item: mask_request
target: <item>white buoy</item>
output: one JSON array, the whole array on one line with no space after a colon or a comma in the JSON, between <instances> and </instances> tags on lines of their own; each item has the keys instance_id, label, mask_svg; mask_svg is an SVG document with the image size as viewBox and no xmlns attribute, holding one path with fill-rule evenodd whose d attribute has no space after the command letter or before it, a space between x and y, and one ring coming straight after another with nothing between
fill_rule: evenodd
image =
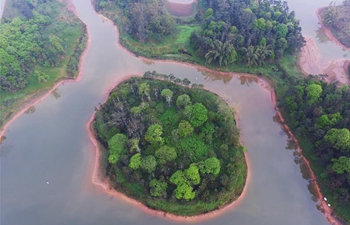
<instances>
[{"instance_id":1,"label":"white buoy","mask_svg":"<svg viewBox=\"0 0 350 225\"><path fill-rule=\"evenodd\" d=\"M49 185L49 184L48 180L46 183Z\"/></svg>"},{"instance_id":2,"label":"white buoy","mask_svg":"<svg viewBox=\"0 0 350 225\"><path fill-rule=\"evenodd\" d=\"M328 198L324 197L324 201L327 201L327 199Z\"/></svg>"},{"instance_id":3,"label":"white buoy","mask_svg":"<svg viewBox=\"0 0 350 225\"><path fill-rule=\"evenodd\" d=\"M332 206L330 205L332 204L328 204L328 207Z\"/></svg>"}]
</instances>

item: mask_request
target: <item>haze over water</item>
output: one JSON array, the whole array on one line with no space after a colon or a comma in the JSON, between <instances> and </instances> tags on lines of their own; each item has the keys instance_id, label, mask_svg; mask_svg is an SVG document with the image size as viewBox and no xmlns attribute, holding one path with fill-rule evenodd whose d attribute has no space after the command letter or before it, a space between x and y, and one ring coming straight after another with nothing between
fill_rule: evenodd
<instances>
[{"instance_id":1,"label":"haze over water","mask_svg":"<svg viewBox=\"0 0 350 225\"><path fill-rule=\"evenodd\" d=\"M88 27L91 38L87 53L82 65L82 79L77 82L69 82L59 86L55 92L36 105L30 113L22 115L9 126L3 146L5 153L0 159L0 189L1 193L0 210L0 225L60 225L64 224L73 225L103 225L116 224L120 225L137 224L147 225L176 224L180 223L148 214L137 206L122 199L110 196L102 189L91 182L92 172L94 164L95 150L87 135L86 125L97 106L105 100L107 92L122 78L134 74L140 75L149 70L155 70L161 73L173 74L181 78L186 77L194 83L202 83L208 89L219 94L237 109L243 144L247 147L250 176L246 194L241 201L222 215L198 224L253 225L324 225L328 224L323 214L317 210L317 205L309 191L310 181L303 178L298 157L287 136L275 118L276 113L271 100L271 95L264 84L255 79L235 75L223 77L201 71L193 66L184 65L177 63L159 62L148 64L130 54L118 45L116 31L112 25L96 14L89 1L73 0L79 16ZM329 1L314 0L310 1L293 0L289 2L290 9L296 11L296 17L300 19L304 34L314 37L317 29L317 19L313 12L319 6L328 6ZM349 53L342 51L338 46L329 43L319 45L322 53L334 58L341 57Z\"/></svg>"}]
</instances>

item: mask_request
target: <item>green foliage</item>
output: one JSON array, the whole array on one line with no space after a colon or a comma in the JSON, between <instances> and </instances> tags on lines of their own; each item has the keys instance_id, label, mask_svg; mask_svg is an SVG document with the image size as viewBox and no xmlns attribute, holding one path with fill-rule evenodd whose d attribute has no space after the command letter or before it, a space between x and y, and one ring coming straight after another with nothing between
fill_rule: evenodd
<instances>
[{"instance_id":1,"label":"green foliage","mask_svg":"<svg viewBox=\"0 0 350 225\"><path fill-rule=\"evenodd\" d=\"M133 170L138 170L136 169L140 168L141 164L142 164L141 159L141 154L139 153L137 153L130 158L129 168Z\"/></svg>"},{"instance_id":2,"label":"green foliage","mask_svg":"<svg viewBox=\"0 0 350 225\"><path fill-rule=\"evenodd\" d=\"M332 129L328 131L326 135L324 137L325 140L329 142L337 149L344 152L349 152L350 150L350 131L346 128L340 129L332 128Z\"/></svg>"},{"instance_id":3,"label":"green foliage","mask_svg":"<svg viewBox=\"0 0 350 225\"><path fill-rule=\"evenodd\" d=\"M159 197L163 196L166 191L168 186L166 182L158 181L160 180L152 179L149 184L150 190L150 194L155 197Z\"/></svg>"},{"instance_id":4,"label":"green foliage","mask_svg":"<svg viewBox=\"0 0 350 225\"><path fill-rule=\"evenodd\" d=\"M320 85L316 84L313 83L313 84L308 85L305 89L307 94L308 100L309 103L313 103L318 100L318 99L320 96L322 92L322 87Z\"/></svg>"},{"instance_id":5,"label":"green foliage","mask_svg":"<svg viewBox=\"0 0 350 225\"><path fill-rule=\"evenodd\" d=\"M141 160L141 168L145 170L149 173L151 173L155 171L157 164L157 162L154 156L152 155L146 157Z\"/></svg>"},{"instance_id":6,"label":"green foliage","mask_svg":"<svg viewBox=\"0 0 350 225\"><path fill-rule=\"evenodd\" d=\"M192 135L192 136L182 139L179 141L178 146L181 153L186 155L186 157L187 157L195 162L199 161L206 157L208 154L208 148L206 144L196 135Z\"/></svg>"},{"instance_id":7,"label":"green foliage","mask_svg":"<svg viewBox=\"0 0 350 225\"><path fill-rule=\"evenodd\" d=\"M194 130L190 123L188 121L182 120L179 124L178 128L178 132L181 137L187 137L192 134Z\"/></svg>"},{"instance_id":8,"label":"green foliage","mask_svg":"<svg viewBox=\"0 0 350 225\"><path fill-rule=\"evenodd\" d=\"M164 164L170 161L174 161L177 157L177 154L174 148L164 145L155 151L155 156L157 157L159 164Z\"/></svg>"},{"instance_id":9,"label":"green foliage","mask_svg":"<svg viewBox=\"0 0 350 225\"><path fill-rule=\"evenodd\" d=\"M166 100L166 102L170 105L173 95L173 92L169 89L163 89L161 92L161 96L163 96Z\"/></svg>"},{"instance_id":10,"label":"green foliage","mask_svg":"<svg viewBox=\"0 0 350 225\"><path fill-rule=\"evenodd\" d=\"M184 171L184 173L185 177L195 185L199 185L200 183L200 178L199 169L196 164L191 164L189 168Z\"/></svg>"},{"instance_id":11,"label":"green foliage","mask_svg":"<svg viewBox=\"0 0 350 225\"><path fill-rule=\"evenodd\" d=\"M350 174L350 158L348 157L342 156L338 158L340 159L332 159L333 164L334 163L332 167L333 171L339 174L344 174L342 173L346 172Z\"/></svg>"},{"instance_id":12,"label":"green foliage","mask_svg":"<svg viewBox=\"0 0 350 225\"><path fill-rule=\"evenodd\" d=\"M216 157L213 157L206 159L204 162L199 164L200 171L203 173L206 173L215 175L215 176L219 174L221 168L220 163L220 162Z\"/></svg>"},{"instance_id":13,"label":"green foliage","mask_svg":"<svg viewBox=\"0 0 350 225\"><path fill-rule=\"evenodd\" d=\"M144 96L146 96L149 101L150 101L150 88L148 84L146 83L141 83L138 88L139 88L139 95Z\"/></svg>"},{"instance_id":14,"label":"green foliage","mask_svg":"<svg viewBox=\"0 0 350 225\"><path fill-rule=\"evenodd\" d=\"M121 155L126 153L126 146L128 139L124 134L117 133L119 134L115 134L108 142L109 152L109 157L108 159L111 164L116 164L119 159Z\"/></svg>"},{"instance_id":15,"label":"green foliage","mask_svg":"<svg viewBox=\"0 0 350 225\"><path fill-rule=\"evenodd\" d=\"M183 94L179 96L178 97L176 101L176 105L181 108L183 108L192 104L191 102L191 98L186 94Z\"/></svg>"},{"instance_id":16,"label":"green foliage","mask_svg":"<svg viewBox=\"0 0 350 225\"><path fill-rule=\"evenodd\" d=\"M205 18L210 18L208 17L213 16L214 12L212 8L208 8L206 12L205 13Z\"/></svg>"},{"instance_id":17,"label":"green foliage","mask_svg":"<svg viewBox=\"0 0 350 225\"><path fill-rule=\"evenodd\" d=\"M159 146L163 145L164 141L162 137L161 138L162 132L162 126L158 124L154 124L149 127L145 136L145 140L152 144L153 145L159 145Z\"/></svg>"},{"instance_id":18,"label":"green foliage","mask_svg":"<svg viewBox=\"0 0 350 225\"><path fill-rule=\"evenodd\" d=\"M193 105L192 105L190 109L190 118L189 120L193 127L198 127L200 126L207 121L208 117L208 115L207 117L208 112L205 106L201 103L197 103Z\"/></svg>"},{"instance_id":19,"label":"green foliage","mask_svg":"<svg viewBox=\"0 0 350 225\"><path fill-rule=\"evenodd\" d=\"M193 199L195 196L195 192L193 191L193 187L192 187L187 183L180 183L175 190L175 197L178 199L184 199L188 201Z\"/></svg>"}]
</instances>

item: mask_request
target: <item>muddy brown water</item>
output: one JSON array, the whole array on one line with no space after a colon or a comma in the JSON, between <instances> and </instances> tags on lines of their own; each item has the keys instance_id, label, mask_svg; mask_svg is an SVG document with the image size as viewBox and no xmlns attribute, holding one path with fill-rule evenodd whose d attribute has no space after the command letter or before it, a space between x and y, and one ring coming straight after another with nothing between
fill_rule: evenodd
<instances>
[{"instance_id":1,"label":"muddy brown water","mask_svg":"<svg viewBox=\"0 0 350 225\"><path fill-rule=\"evenodd\" d=\"M81 79L77 82L68 82L57 87L52 93L10 124L5 133L6 138L1 145L2 153L0 159L0 199L0 225L63 225L103 225L116 224L120 225L137 224L147 225L180 224L180 222L149 214L136 205L109 195L101 188L91 183L95 156L95 150L88 136L86 126L97 105L105 100L107 93L117 81L131 74L141 74L149 70L156 70L161 73L173 74L178 77L186 77L193 82L204 84L206 88L222 96L232 106L236 107L243 143L247 148L247 156L250 163L250 178L245 194L240 201L220 215L197 223L201 224L290 225L324 225L329 224L322 212L318 210L319 203L313 195L310 177L304 173L304 168L294 146L276 118L276 113L270 92L265 83L255 78L233 73L226 77L191 66L178 63L164 62L150 63L135 57L120 47L116 31L112 24L102 19L94 10L89 1L73 0L79 17L86 23L89 30L90 40L87 51L81 66ZM348 57L349 52L341 50L338 46L328 42L317 42L317 19L313 12L317 7L327 5L329 1L321 0L306 1L296 0L289 0L290 8L296 11L296 17L300 19L304 34L315 38L321 53L329 58Z\"/></svg>"}]
</instances>

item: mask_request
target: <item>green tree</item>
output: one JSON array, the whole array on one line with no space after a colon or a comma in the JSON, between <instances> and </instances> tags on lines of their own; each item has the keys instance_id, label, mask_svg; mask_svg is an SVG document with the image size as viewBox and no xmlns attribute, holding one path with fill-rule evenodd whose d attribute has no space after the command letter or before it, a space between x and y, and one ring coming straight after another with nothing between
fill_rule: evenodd
<instances>
[{"instance_id":1,"label":"green tree","mask_svg":"<svg viewBox=\"0 0 350 225\"><path fill-rule=\"evenodd\" d=\"M133 155L130 159L129 168L133 170L137 170L141 165L142 164L141 159L141 154L139 153L137 153Z\"/></svg>"},{"instance_id":2,"label":"green tree","mask_svg":"<svg viewBox=\"0 0 350 225\"><path fill-rule=\"evenodd\" d=\"M175 190L175 197L178 199L184 199L188 201L193 199L195 196L195 192L193 191L193 187L191 186L187 183L180 183Z\"/></svg>"},{"instance_id":3,"label":"green tree","mask_svg":"<svg viewBox=\"0 0 350 225\"><path fill-rule=\"evenodd\" d=\"M150 194L155 197L160 197L164 195L165 195L166 191L168 186L166 182L163 182L156 179L152 179L149 184L150 190Z\"/></svg>"},{"instance_id":4,"label":"green tree","mask_svg":"<svg viewBox=\"0 0 350 225\"><path fill-rule=\"evenodd\" d=\"M111 164L115 164L119 160L120 156L126 153L126 145L128 141L128 138L123 134L117 133L108 141L109 153L109 157L108 159Z\"/></svg>"},{"instance_id":5,"label":"green tree","mask_svg":"<svg viewBox=\"0 0 350 225\"><path fill-rule=\"evenodd\" d=\"M236 58L231 58L236 56L235 49L233 45L228 41L224 42L219 41L216 38L212 44L210 44L210 48L208 52L205 54L205 58L208 63L217 62L220 66L223 65L227 66L229 64L235 62Z\"/></svg>"},{"instance_id":6,"label":"green tree","mask_svg":"<svg viewBox=\"0 0 350 225\"><path fill-rule=\"evenodd\" d=\"M137 87L139 88L138 93L139 91L139 95L144 96L146 96L149 102L151 100L150 93L150 87L148 83L142 83Z\"/></svg>"},{"instance_id":7,"label":"green tree","mask_svg":"<svg viewBox=\"0 0 350 225\"><path fill-rule=\"evenodd\" d=\"M170 177L169 181L170 179L170 183L171 182L176 185L178 185L182 183L188 183L188 182L183 172L184 171L178 170Z\"/></svg>"},{"instance_id":8,"label":"green tree","mask_svg":"<svg viewBox=\"0 0 350 225\"><path fill-rule=\"evenodd\" d=\"M174 148L164 145L155 151L155 156L157 157L159 164L164 164L171 161L175 160L177 158L177 154Z\"/></svg>"},{"instance_id":9,"label":"green tree","mask_svg":"<svg viewBox=\"0 0 350 225\"><path fill-rule=\"evenodd\" d=\"M146 170L149 173L151 173L155 171L157 164L157 162L154 156L152 155L146 157L141 160L141 165L140 165L142 169Z\"/></svg>"},{"instance_id":10,"label":"green tree","mask_svg":"<svg viewBox=\"0 0 350 225\"><path fill-rule=\"evenodd\" d=\"M169 89L163 89L161 92L161 96L165 97L166 101L168 104L169 106L171 103L171 101L173 96L173 92Z\"/></svg>"},{"instance_id":11,"label":"green tree","mask_svg":"<svg viewBox=\"0 0 350 225\"><path fill-rule=\"evenodd\" d=\"M179 123L178 130L178 134L182 137L187 137L192 134L194 130L190 123L187 121L183 120Z\"/></svg>"},{"instance_id":12,"label":"green tree","mask_svg":"<svg viewBox=\"0 0 350 225\"><path fill-rule=\"evenodd\" d=\"M343 174L345 172L350 173L350 158L348 157L342 156L337 159L332 159L333 164L334 163L332 167L333 171L339 174Z\"/></svg>"},{"instance_id":13,"label":"green tree","mask_svg":"<svg viewBox=\"0 0 350 225\"><path fill-rule=\"evenodd\" d=\"M198 165L199 168L202 173L206 173L211 174L218 175L220 171L220 162L216 157L212 157L207 159L206 160Z\"/></svg>"},{"instance_id":14,"label":"green tree","mask_svg":"<svg viewBox=\"0 0 350 225\"><path fill-rule=\"evenodd\" d=\"M315 84L311 84L309 85L305 88L308 100L308 102L312 104L313 103L318 100L318 99L320 96L322 92L322 88L321 85Z\"/></svg>"},{"instance_id":15,"label":"green tree","mask_svg":"<svg viewBox=\"0 0 350 225\"><path fill-rule=\"evenodd\" d=\"M152 144L153 145L159 145L159 146L163 145L164 141L162 137L161 136L163 131L162 130L162 126L158 124L152 124L148 129L145 136L145 140Z\"/></svg>"},{"instance_id":16,"label":"green tree","mask_svg":"<svg viewBox=\"0 0 350 225\"><path fill-rule=\"evenodd\" d=\"M286 24L279 23L276 28L276 31L278 38L286 38L286 36L288 32L288 28Z\"/></svg>"},{"instance_id":17,"label":"green tree","mask_svg":"<svg viewBox=\"0 0 350 225\"><path fill-rule=\"evenodd\" d=\"M206 12L205 13L205 18L210 18L208 17L213 16L214 12L212 8L208 8Z\"/></svg>"},{"instance_id":18,"label":"green tree","mask_svg":"<svg viewBox=\"0 0 350 225\"><path fill-rule=\"evenodd\" d=\"M179 96L178 97L176 101L177 108L178 107L183 107L183 108L189 105L191 105L191 99L187 94L183 94Z\"/></svg>"},{"instance_id":19,"label":"green tree","mask_svg":"<svg viewBox=\"0 0 350 225\"><path fill-rule=\"evenodd\" d=\"M201 103L197 103L191 106L190 120L189 120L193 127L198 127L200 126L207 121L208 117L207 116L208 112L205 106Z\"/></svg>"},{"instance_id":20,"label":"green tree","mask_svg":"<svg viewBox=\"0 0 350 225\"><path fill-rule=\"evenodd\" d=\"M333 128L329 130L324 137L324 139L332 144L334 148L338 149L343 152L349 152L350 150L350 132L347 128L339 129L335 128Z\"/></svg>"},{"instance_id":21,"label":"green tree","mask_svg":"<svg viewBox=\"0 0 350 225\"><path fill-rule=\"evenodd\" d=\"M132 153L136 152L140 153L141 151L141 150L139 146L139 139L135 138L133 138L129 140L129 152Z\"/></svg>"},{"instance_id":22,"label":"green tree","mask_svg":"<svg viewBox=\"0 0 350 225\"><path fill-rule=\"evenodd\" d=\"M200 180L200 178L199 169L196 164L191 164L189 168L184 171L184 174L188 180L189 180L195 185L199 185L200 183L201 178Z\"/></svg>"}]
</instances>

